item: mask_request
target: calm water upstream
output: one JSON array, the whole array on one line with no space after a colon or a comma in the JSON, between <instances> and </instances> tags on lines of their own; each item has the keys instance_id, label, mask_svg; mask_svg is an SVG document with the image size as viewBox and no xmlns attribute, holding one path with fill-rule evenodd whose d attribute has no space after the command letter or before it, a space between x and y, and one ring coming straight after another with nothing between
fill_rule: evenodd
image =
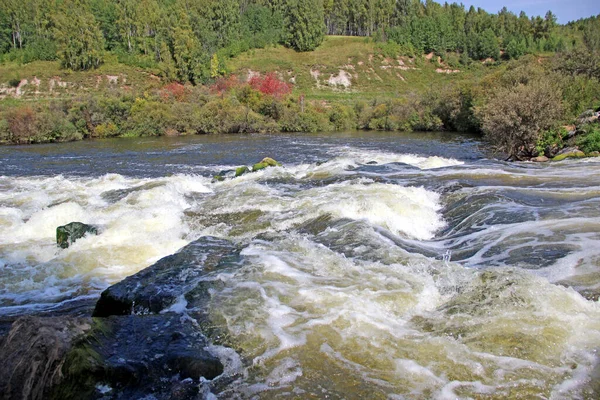
<instances>
[{"instance_id":1,"label":"calm water upstream","mask_svg":"<svg viewBox=\"0 0 600 400\"><path fill-rule=\"evenodd\" d=\"M227 336L228 347L216 345L210 349L224 360L230 382L215 393L221 398L505 399L591 399L598 398L600 331L600 159L541 164L500 162L487 159L475 138L445 134L352 133L332 135L214 136L126 139L37 146L0 148L0 318L25 314L86 312L104 288L146 267L201 236L212 235L230 240L242 247L243 266L209 277L219 283L211 293L209 316ZM64 251L55 244L55 228L72 220L100 225L101 235L80 240ZM266 156L274 157L285 165L217 183L212 181L213 174L254 163ZM177 310L186 315L184 303Z\"/></svg>"}]
</instances>

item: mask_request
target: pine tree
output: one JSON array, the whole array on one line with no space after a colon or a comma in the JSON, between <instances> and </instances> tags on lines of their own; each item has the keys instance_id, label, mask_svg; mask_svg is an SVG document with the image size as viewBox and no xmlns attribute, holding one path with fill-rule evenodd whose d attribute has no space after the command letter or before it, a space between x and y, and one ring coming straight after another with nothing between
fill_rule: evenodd
<instances>
[{"instance_id":1,"label":"pine tree","mask_svg":"<svg viewBox=\"0 0 600 400\"><path fill-rule=\"evenodd\" d=\"M313 50L321 44L324 38L325 33L324 14L323 4L322 0L288 0L285 12L285 26L287 30L285 40L285 44L290 47L299 51L309 51Z\"/></svg>"},{"instance_id":2,"label":"pine tree","mask_svg":"<svg viewBox=\"0 0 600 400\"><path fill-rule=\"evenodd\" d=\"M59 50L59 56L63 66L75 70L84 70L97 67L102 63L104 48L104 41L102 33L94 16L79 0L65 1L64 6L54 15L55 35Z\"/></svg>"}]
</instances>

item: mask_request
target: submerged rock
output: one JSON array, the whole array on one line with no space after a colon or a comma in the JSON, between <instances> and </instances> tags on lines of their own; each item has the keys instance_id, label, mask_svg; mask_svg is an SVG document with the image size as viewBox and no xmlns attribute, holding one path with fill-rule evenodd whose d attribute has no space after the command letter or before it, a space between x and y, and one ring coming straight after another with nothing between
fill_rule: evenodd
<instances>
[{"instance_id":1,"label":"submerged rock","mask_svg":"<svg viewBox=\"0 0 600 400\"><path fill-rule=\"evenodd\" d=\"M57 227L56 232L56 238L58 246L64 249L69 247L73 243L77 240L83 237L88 233L96 235L98 234L97 227L79 222L72 222L66 225Z\"/></svg>"},{"instance_id":2,"label":"submerged rock","mask_svg":"<svg viewBox=\"0 0 600 400\"><path fill-rule=\"evenodd\" d=\"M183 297L186 293L194 289L202 277L213 271L236 264L240 260L239 249L230 242L226 240L214 237L203 237L186 246L174 254L166 257L149 267L108 288L102 293L92 316L99 317L106 317L112 315L118 315L158 313L178 302L185 301Z\"/></svg>"}]
</instances>

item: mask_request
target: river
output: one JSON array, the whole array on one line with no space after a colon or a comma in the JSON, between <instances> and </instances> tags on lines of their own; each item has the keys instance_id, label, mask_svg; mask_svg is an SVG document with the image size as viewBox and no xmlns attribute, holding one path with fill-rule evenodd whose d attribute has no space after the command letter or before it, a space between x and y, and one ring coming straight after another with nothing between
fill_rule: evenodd
<instances>
[{"instance_id":1,"label":"river","mask_svg":"<svg viewBox=\"0 0 600 400\"><path fill-rule=\"evenodd\" d=\"M0 148L0 318L29 314L87 314L102 290L202 236L212 235L230 240L242 248L242 266L210 277L220 283L211 293L209 316L215 325L228 334L227 345L214 345L210 350L221 357L230 380L215 393L219 398L520 399L591 399L598 395L600 330L600 160L590 159L552 163L508 163L491 159L476 137L443 133L362 133L345 134L216 136L123 139ZM56 248L55 228L75 220L100 226L100 235L82 238L64 251ZM276 159L284 165L215 183L214 174L260 161L265 155ZM186 315L185 303L177 311Z\"/></svg>"}]
</instances>

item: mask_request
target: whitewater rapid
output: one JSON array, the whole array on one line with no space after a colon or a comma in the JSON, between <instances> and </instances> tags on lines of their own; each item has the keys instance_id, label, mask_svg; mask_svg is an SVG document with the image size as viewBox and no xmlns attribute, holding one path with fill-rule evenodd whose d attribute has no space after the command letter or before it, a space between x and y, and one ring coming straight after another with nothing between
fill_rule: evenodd
<instances>
[{"instance_id":1,"label":"whitewater rapid","mask_svg":"<svg viewBox=\"0 0 600 400\"><path fill-rule=\"evenodd\" d=\"M96 298L105 287L133 274L200 237L210 235L230 240L242 247L242 267L207 276L219 289L211 290L209 317L228 339L209 348L223 359L230 383L214 392L221 398L380 398L384 399L524 398L594 398L600 343L600 277L600 162L564 163L547 165L515 164L384 150L343 144L306 159L219 182L211 178L240 164L214 163L163 176L139 177L111 173L94 176L0 176L0 316L56 311L73 301ZM63 251L55 243L55 227L75 220L99 226L99 236L85 236ZM185 301L171 309L187 315Z\"/></svg>"}]
</instances>

